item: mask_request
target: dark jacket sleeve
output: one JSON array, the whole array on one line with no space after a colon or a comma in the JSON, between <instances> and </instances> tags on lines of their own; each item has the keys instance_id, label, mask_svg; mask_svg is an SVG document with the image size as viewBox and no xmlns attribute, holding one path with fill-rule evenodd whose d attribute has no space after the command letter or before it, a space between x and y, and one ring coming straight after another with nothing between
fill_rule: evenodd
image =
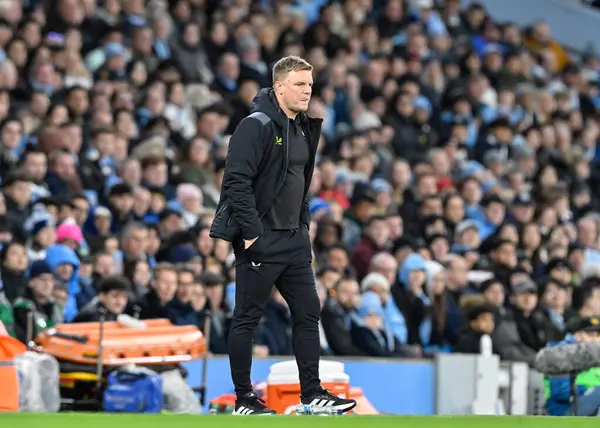
<instances>
[{"instance_id":1,"label":"dark jacket sleeve","mask_svg":"<svg viewBox=\"0 0 600 428\"><path fill-rule=\"evenodd\" d=\"M25 307L15 307L13 311L14 319L14 327L16 338L23 343L27 345L27 330L28 318L27 314L32 310ZM32 339L36 337L38 333L36 324L33 321L32 326Z\"/></svg>"},{"instance_id":2,"label":"dark jacket sleeve","mask_svg":"<svg viewBox=\"0 0 600 428\"><path fill-rule=\"evenodd\" d=\"M228 152L223 181L224 191L231 205L233 217L240 227L242 239L253 239L263 234L263 228L259 216L252 186L253 180L258 172L258 168L263 156L263 140L264 126L257 119L247 117L241 121L229 142Z\"/></svg>"},{"instance_id":3,"label":"dark jacket sleeve","mask_svg":"<svg viewBox=\"0 0 600 428\"><path fill-rule=\"evenodd\" d=\"M352 342L355 343L357 347L370 356L379 357L391 357L392 353L380 343L377 340L373 333L368 328L359 326L352 324L351 331Z\"/></svg>"},{"instance_id":4,"label":"dark jacket sleeve","mask_svg":"<svg viewBox=\"0 0 600 428\"><path fill-rule=\"evenodd\" d=\"M311 218L309 203L308 198L307 196L304 200L303 206L300 218L302 224L306 226L308 229L310 228Z\"/></svg>"},{"instance_id":5,"label":"dark jacket sleeve","mask_svg":"<svg viewBox=\"0 0 600 428\"><path fill-rule=\"evenodd\" d=\"M79 313L73 320L72 323L99 322L99 318L96 305L92 308L90 308L80 312Z\"/></svg>"},{"instance_id":6,"label":"dark jacket sleeve","mask_svg":"<svg viewBox=\"0 0 600 428\"><path fill-rule=\"evenodd\" d=\"M364 356L367 354L354 345L349 330L346 328L342 319L334 315L329 308L325 308L321 313L323 329L325 333L327 341L331 349L336 355L343 356Z\"/></svg>"},{"instance_id":7,"label":"dark jacket sleeve","mask_svg":"<svg viewBox=\"0 0 600 428\"><path fill-rule=\"evenodd\" d=\"M502 359L512 361L525 362L531 366L533 366L535 361L536 352L521 342L516 325L513 320L500 320L491 336L494 345L499 350L499 354Z\"/></svg>"}]
</instances>

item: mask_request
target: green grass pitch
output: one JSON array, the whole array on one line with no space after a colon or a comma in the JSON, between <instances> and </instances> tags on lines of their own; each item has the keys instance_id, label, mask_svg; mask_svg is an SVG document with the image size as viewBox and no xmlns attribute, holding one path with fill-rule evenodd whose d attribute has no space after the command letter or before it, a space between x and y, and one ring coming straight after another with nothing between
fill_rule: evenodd
<instances>
[{"instance_id":1,"label":"green grass pitch","mask_svg":"<svg viewBox=\"0 0 600 428\"><path fill-rule=\"evenodd\" d=\"M530 417L461 416L451 417L435 416L418 417L408 416L336 416L332 417L316 416L268 416L262 417L224 416L156 415L130 415L61 413L63 414L0 414L0 427L5 428L218 428L330 428L482 428L563 428L567 426L574 428L598 428L597 418Z\"/></svg>"}]
</instances>

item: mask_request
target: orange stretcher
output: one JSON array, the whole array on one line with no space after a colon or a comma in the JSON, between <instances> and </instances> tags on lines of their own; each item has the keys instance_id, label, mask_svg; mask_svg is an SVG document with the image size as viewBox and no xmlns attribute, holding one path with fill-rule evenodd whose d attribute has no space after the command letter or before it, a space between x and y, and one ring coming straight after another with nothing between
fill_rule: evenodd
<instances>
[{"instance_id":1,"label":"orange stretcher","mask_svg":"<svg viewBox=\"0 0 600 428\"><path fill-rule=\"evenodd\" d=\"M99 323L88 323L60 324L42 333L36 337L35 342L47 353L62 361L66 361L77 364L95 365L100 357L105 366L119 366L124 364L157 365L175 364L201 358L206 350L206 343L203 335L196 326L177 326L165 319L144 321L145 328L135 328L123 327L119 322L104 322L102 344L99 343L100 331Z\"/></svg>"},{"instance_id":2,"label":"orange stretcher","mask_svg":"<svg viewBox=\"0 0 600 428\"><path fill-rule=\"evenodd\" d=\"M0 384L2 393L0 393L0 412L19 412L19 387L18 374L15 362L15 357L22 354L26 351L26 347L19 341L9 336L0 333Z\"/></svg>"}]
</instances>

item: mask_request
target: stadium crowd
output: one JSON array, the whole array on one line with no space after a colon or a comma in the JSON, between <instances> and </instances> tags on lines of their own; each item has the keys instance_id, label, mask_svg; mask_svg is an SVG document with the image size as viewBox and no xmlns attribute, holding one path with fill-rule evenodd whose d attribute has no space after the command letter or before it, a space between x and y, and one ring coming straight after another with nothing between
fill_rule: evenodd
<instances>
[{"instance_id":1,"label":"stadium crowd","mask_svg":"<svg viewBox=\"0 0 600 428\"><path fill-rule=\"evenodd\" d=\"M210 239L209 228L218 203L229 138L239 121L252 112L252 100L260 88L271 85L271 64L284 55L300 55L313 65L315 81L309 115L325 118L311 190L311 235L318 292L322 303L321 350L328 355L429 357L433 352L478 352L481 334L492 334L495 352L503 358L531 363L538 349L562 336L583 317L600 316L600 216L596 206L600 192L599 138L600 64L592 54L574 60L541 21L527 28L496 21L476 2L461 11L460 0L253 1L249 0L0 0L0 215L1 267L0 320L10 333L26 341L28 313L33 313L33 335L60 322L97 321L100 307L112 321L122 312L143 319L166 317L176 323L202 326L208 310L213 318L210 351L226 354L227 333L235 295L234 259L229 242ZM255 355L291 355L293 322L283 297L274 289L255 339Z\"/></svg>"}]
</instances>

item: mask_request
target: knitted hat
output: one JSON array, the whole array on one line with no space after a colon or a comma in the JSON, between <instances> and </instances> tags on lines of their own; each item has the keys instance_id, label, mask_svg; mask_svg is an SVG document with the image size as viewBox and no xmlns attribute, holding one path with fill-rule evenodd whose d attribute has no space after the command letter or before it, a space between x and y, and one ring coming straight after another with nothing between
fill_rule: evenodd
<instances>
[{"instance_id":1,"label":"knitted hat","mask_svg":"<svg viewBox=\"0 0 600 428\"><path fill-rule=\"evenodd\" d=\"M38 210L33 213L27 220L25 223L25 227L32 237L34 237L42 230L47 227L54 227L55 223L53 217L45 210Z\"/></svg>"},{"instance_id":2,"label":"knitted hat","mask_svg":"<svg viewBox=\"0 0 600 428\"><path fill-rule=\"evenodd\" d=\"M82 232L80 228L77 224L73 223L64 223L57 227L56 234L56 238L58 243L59 243L65 240L70 239L74 241L79 245L83 242L83 236Z\"/></svg>"},{"instance_id":3,"label":"knitted hat","mask_svg":"<svg viewBox=\"0 0 600 428\"><path fill-rule=\"evenodd\" d=\"M185 244L174 246L171 250L169 260L172 263L186 263L201 255L192 245Z\"/></svg>"},{"instance_id":4,"label":"knitted hat","mask_svg":"<svg viewBox=\"0 0 600 428\"><path fill-rule=\"evenodd\" d=\"M49 264L44 260L38 260L33 262L30 268L29 273L29 280L33 279L45 274L53 274L52 270Z\"/></svg>"},{"instance_id":5,"label":"knitted hat","mask_svg":"<svg viewBox=\"0 0 600 428\"><path fill-rule=\"evenodd\" d=\"M386 277L382 274L377 272L372 272L365 276L361 282L361 291L366 292L370 290L374 285L379 285L385 289L385 291L390 291L390 284Z\"/></svg>"}]
</instances>

